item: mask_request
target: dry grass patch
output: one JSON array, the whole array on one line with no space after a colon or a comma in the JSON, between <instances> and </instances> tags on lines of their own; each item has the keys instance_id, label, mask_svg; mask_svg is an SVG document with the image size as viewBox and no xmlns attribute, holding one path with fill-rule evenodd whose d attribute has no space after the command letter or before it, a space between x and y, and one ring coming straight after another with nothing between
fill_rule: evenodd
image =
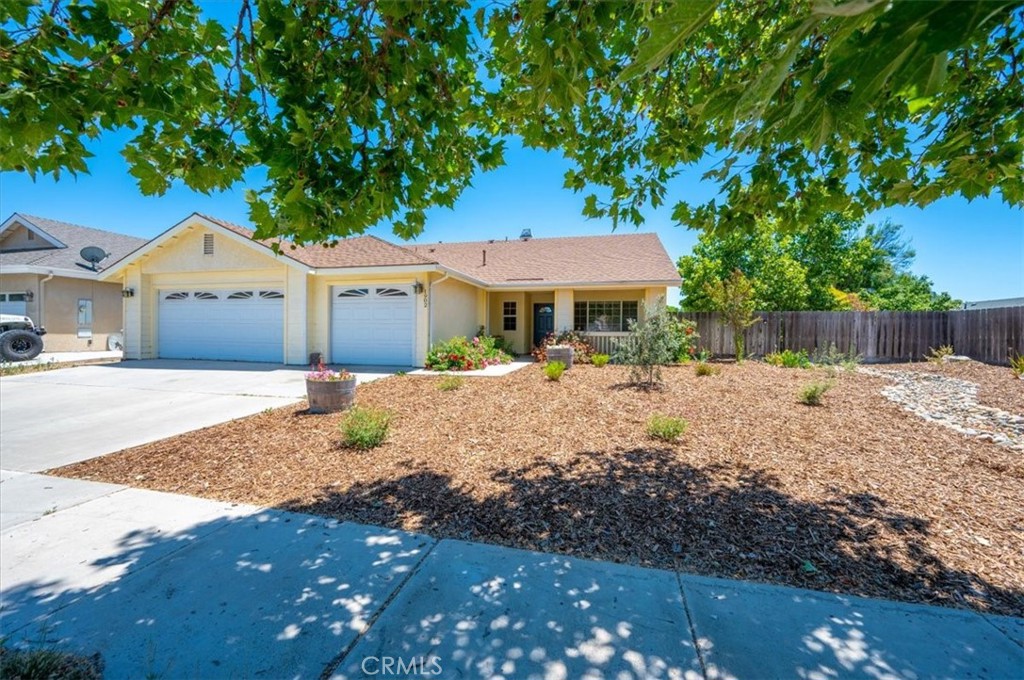
<instances>
[{"instance_id":1,"label":"dry grass patch","mask_svg":"<svg viewBox=\"0 0 1024 680\"><path fill-rule=\"evenodd\" d=\"M498 378L468 380L458 391L438 393L438 378L393 378L359 386L359 404L389 409L393 416L388 440L372 452L353 451L340 445L338 415L309 416L303 403L59 469L59 474L301 511L430 534L715 575L1024 616L1024 463L1017 453L923 421L878 394L887 381L861 374L840 372L824 406L810 409L796 403L795 395L808 380L826 378L822 370L784 371L752 361L731 366L713 380L697 377L691 366L664 369L665 388L647 392L629 388L625 367L573 366L570 380L549 382L538 365ZM645 427L652 413L673 414L690 422L686 437L673 445L650 440Z\"/></svg>"}]
</instances>

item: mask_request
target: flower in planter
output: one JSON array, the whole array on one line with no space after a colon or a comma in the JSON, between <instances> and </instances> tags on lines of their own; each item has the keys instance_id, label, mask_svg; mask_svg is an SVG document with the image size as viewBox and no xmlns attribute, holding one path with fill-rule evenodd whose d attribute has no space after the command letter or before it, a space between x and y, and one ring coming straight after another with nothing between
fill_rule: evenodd
<instances>
[{"instance_id":1,"label":"flower in planter","mask_svg":"<svg viewBox=\"0 0 1024 680\"><path fill-rule=\"evenodd\" d=\"M325 366L322 359L317 366L310 365L311 371L305 375L306 380L317 382L334 382L352 379L353 377L351 373L344 369L340 371L335 371Z\"/></svg>"}]
</instances>

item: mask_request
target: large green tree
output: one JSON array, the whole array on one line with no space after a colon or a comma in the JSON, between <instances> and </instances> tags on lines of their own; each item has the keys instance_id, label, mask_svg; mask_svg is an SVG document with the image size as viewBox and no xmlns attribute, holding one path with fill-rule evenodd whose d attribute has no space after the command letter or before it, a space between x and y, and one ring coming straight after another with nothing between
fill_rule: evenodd
<instances>
[{"instance_id":1,"label":"large green tree","mask_svg":"<svg viewBox=\"0 0 1024 680\"><path fill-rule=\"evenodd\" d=\"M709 294L709 288L739 269L749 280L755 308L762 311L864 309L899 310L938 310L958 308L962 303L945 293L936 293L927 277L908 272L915 256L898 225L887 220L873 226L840 214L827 214L806 228L796 232L770 220L762 220L751 230L735 230L720 234L713 232L702 232L691 254L680 258L678 264L682 278L683 310L713 311L719 307Z\"/></svg>"},{"instance_id":2,"label":"large green tree","mask_svg":"<svg viewBox=\"0 0 1024 680\"><path fill-rule=\"evenodd\" d=\"M327 241L390 219L403 237L417 234L431 206L451 206L477 173L502 164L502 139L516 134L529 146L561 150L575 165L565 178L567 188L587 192L584 214L639 224L646 208L665 203L670 179L700 164L720 193L701 205L676 200L673 213L682 225L713 230L751 229L757 221L773 215L785 224L806 224L828 211L864 212L897 203L923 206L942 196L998 196L1014 206L1024 202L1021 125L1024 12L1022 0L701 0L621 2L563 2L527 0L476 5L468 0L240 1L235 20L219 24L187 0L4 0L0 5L0 169L57 175L88 170L88 141L115 130L131 131L123 154L143 193L162 193L175 180L204 192L239 184L249 168L264 167L268 180L248 193L251 217L260 235Z\"/></svg>"}]
</instances>

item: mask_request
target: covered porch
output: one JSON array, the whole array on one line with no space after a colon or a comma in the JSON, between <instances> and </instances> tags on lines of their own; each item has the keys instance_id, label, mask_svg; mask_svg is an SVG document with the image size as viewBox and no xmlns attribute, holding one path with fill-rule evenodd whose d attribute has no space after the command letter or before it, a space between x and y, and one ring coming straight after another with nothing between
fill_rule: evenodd
<instances>
[{"instance_id":1,"label":"covered porch","mask_svg":"<svg viewBox=\"0 0 1024 680\"><path fill-rule=\"evenodd\" d=\"M567 288L498 290L491 290L486 293L486 329L489 334L502 337L511 343L516 353L526 354L549 333L573 330L582 333L599 352L610 353L618 339L625 336L628 329L628 320L642 318L644 302L652 304L665 299L667 287L640 287L628 288L603 286Z\"/></svg>"}]
</instances>

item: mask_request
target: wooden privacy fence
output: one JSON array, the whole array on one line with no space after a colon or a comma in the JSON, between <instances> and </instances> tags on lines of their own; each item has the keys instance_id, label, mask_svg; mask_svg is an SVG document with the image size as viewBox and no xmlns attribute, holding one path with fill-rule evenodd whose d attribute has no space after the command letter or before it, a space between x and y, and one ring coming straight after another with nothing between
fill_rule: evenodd
<instances>
[{"instance_id":1,"label":"wooden privacy fence","mask_svg":"<svg viewBox=\"0 0 1024 680\"><path fill-rule=\"evenodd\" d=\"M868 362L921 360L933 348L950 344L956 353L989 363L1005 363L1009 353L1024 354L1024 307L938 312L758 312L763 320L745 331L745 350L748 355L757 356L786 349L813 353L817 348L826 352L833 343L840 352L852 351ZM717 355L734 355L732 330L720 323L718 312L683 312L679 316L695 321L700 338L699 345Z\"/></svg>"}]
</instances>

